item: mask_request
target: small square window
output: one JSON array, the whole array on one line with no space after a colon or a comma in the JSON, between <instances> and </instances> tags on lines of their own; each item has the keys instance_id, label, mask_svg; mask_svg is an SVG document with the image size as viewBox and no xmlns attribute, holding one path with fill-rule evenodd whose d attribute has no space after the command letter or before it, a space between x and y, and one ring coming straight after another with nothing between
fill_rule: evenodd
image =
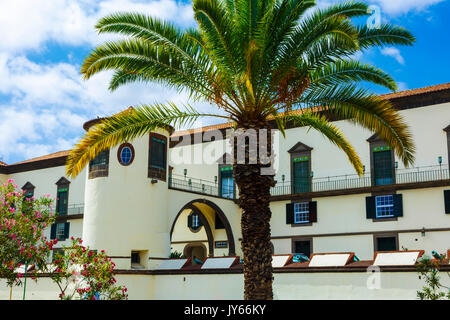
<instances>
[{"instance_id":1,"label":"small square window","mask_svg":"<svg viewBox=\"0 0 450 320\"><path fill-rule=\"evenodd\" d=\"M294 203L294 222L295 224L304 223L308 223L309 221L309 203L307 202L301 202L299 203Z\"/></svg>"},{"instance_id":2,"label":"small square window","mask_svg":"<svg viewBox=\"0 0 450 320\"><path fill-rule=\"evenodd\" d=\"M391 237L380 237L376 238L376 251L396 251L398 250L397 243L397 237L393 236Z\"/></svg>"},{"instance_id":3,"label":"small square window","mask_svg":"<svg viewBox=\"0 0 450 320\"><path fill-rule=\"evenodd\" d=\"M140 256L139 252L132 252L131 255L131 261L132 265L133 263L140 264Z\"/></svg>"},{"instance_id":4,"label":"small square window","mask_svg":"<svg viewBox=\"0 0 450 320\"><path fill-rule=\"evenodd\" d=\"M376 211L376 217L378 218L382 218L393 217L394 215L394 200L393 195L382 195L384 196L379 196L375 197Z\"/></svg>"}]
</instances>

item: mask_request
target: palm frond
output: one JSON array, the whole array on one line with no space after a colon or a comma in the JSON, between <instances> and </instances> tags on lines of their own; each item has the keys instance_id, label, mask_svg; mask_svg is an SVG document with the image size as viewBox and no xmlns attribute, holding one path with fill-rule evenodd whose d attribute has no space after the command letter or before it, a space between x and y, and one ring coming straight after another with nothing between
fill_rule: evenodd
<instances>
[{"instance_id":1,"label":"palm frond","mask_svg":"<svg viewBox=\"0 0 450 320\"><path fill-rule=\"evenodd\" d=\"M393 91L397 91L397 86L393 78L388 74L380 69L368 64L363 64L359 61L345 60L338 60L329 63L321 68L317 68L312 72L309 75L311 82L310 86L335 86L346 83L352 83L361 81L365 81L388 88Z\"/></svg>"},{"instance_id":2,"label":"palm frond","mask_svg":"<svg viewBox=\"0 0 450 320\"><path fill-rule=\"evenodd\" d=\"M317 131L322 134L332 143L344 151L353 167L354 167L358 175L363 175L363 166L360 158L356 152L353 147L338 128L331 123L329 121L325 116L314 113L307 112L299 115L295 114L288 114L283 118L287 121L291 121L294 125L303 126L307 126Z\"/></svg>"},{"instance_id":3,"label":"palm frond","mask_svg":"<svg viewBox=\"0 0 450 320\"><path fill-rule=\"evenodd\" d=\"M338 119L345 119L370 130L375 133L383 140L392 147L397 155L403 162L405 166L413 165L414 161L415 146L413 141L411 132L401 116L388 100L384 100L378 96L368 93L367 90L360 89L354 85L343 85L339 87L331 87L309 89L298 103L308 107L321 106L332 114L336 115Z\"/></svg>"},{"instance_id":4,"label":"palm frond","mask_svg":"<svg viewBox=\"0 0 450 320\"><path fill-rule=\"evenodd\" d=\"M227 118L226 116L200 113L190 106L185 106L185 110L181 110L175 104L169 103L166 105L159 104L151 105L143 105L125 114L119 114L108 118L91 128L69 153L68 159L66 165L66 175L75 178L89 162L94 159L102 151L116 146L120 143L126 141L131 141L136 138L149 133L159 128L167 129L168 126L188 126L193 124L198 118L206 116L214 117Z\"/></svg>"}]
</instances>

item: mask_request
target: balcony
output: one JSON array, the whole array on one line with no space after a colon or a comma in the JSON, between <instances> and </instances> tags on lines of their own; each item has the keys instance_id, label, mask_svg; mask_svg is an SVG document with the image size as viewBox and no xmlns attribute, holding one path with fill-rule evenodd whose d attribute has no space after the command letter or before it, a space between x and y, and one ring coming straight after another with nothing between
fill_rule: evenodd
<instances>
[{"instance_id":1,"label":"balcony","mask_svg":"<svg viewBox=\"0 0 450 320\"><path fill-rule=\"evenodd\" d=\"M219 193L219 188L217 183L206 180L199 179L195 178L176 175L172 175L169 179L169 188L173 189L186 191L199 194L207 195L224 198Z\"/></svg>"},{"instance_id":2,"label":"balcony","mask_svg":"<svg viewBox=\"0 0 450 320\"><path fill-rule=\"evenodd\" d=\"M364 188L393 186L419 184L427 182L436 182L450 179L449 170L448 166L441 165L443 166L431 166L411 168L401 169L396 169L392 183L382 184L376 184L369 172L360 177L356 174L348 175L333 176L318 178L313 178L307 186L303 185L301 189L306 190L313 193L343 190L362 189ZM291 182L278 182L276 186L271 191L271 196L279 196L297 194L294 190L294 187Z\"/></svg>"},{"instance_id":3,"label":"balcony","mask_svg":"<svg viewBox=\"0 0 450 320\"><path fill-rule=\"evenodd\" d=\"M271 195L276 199L284 196L297 195L308 193L330 193L330 195L363 192L371 192L370 188L377 188L404 187L404 189L431 186L436 186L445 181L450 180L449 168L447 164L440 166L428 166L395 170L395 175L392 183L381 185L377 185L368 172L361 177L355 174L344 175L315 178L311 178L307 184L294 188L291 182L277 182L276 186L271 189ZM206 180L174 175L169 179L169 188L184 191L228 199L234 199L234 197L225 197L221 194L217 183ZM303 192L295 192L300 189Z\"/></svg>"},{"instance_id":4,"label":"balcony","mask_svg":"<svg viewBox=\"0 0 450 320\"><path fill-rule=\"evenodd\" d=\"M84 204L69 204L67 208L67 212L65 213L60 213L55 217L58 219L73 219L82 218L84 213ZM51 212L55 213L56 212L56 208L52 208Z\"/></svg>"}]
</instances>

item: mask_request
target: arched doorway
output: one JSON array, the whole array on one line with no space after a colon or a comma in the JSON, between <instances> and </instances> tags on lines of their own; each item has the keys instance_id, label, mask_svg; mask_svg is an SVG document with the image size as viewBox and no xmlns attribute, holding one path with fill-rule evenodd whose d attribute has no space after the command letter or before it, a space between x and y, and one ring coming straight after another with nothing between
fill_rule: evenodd
<instances>
[{"instance_id":1,"label":"arched doorway","mask_svg":"<svg viewBox=\"0 0 450 320\"><path fill-rule=\"evenodd\" d=\"M214 222L210 224L211 218L211 213L214 213L216 221L215 220L216 225L219 222L225 230L228 246L228 255L232 257L236 255L234 238L230 224L223 211L214 202L204 199L197 199L191 201L183 206L179 211L172 223L170 234L171 242L176 222L181 214L187 210L198 215L199 218L207 236L208 250L208 256L214 256L214 247L215 249L213 232ZM196 250L200 253L200 248Z\"/></svg>"},{"instance_id":2,"label":"arched doorway","mask_svg":"<svg viewBox=\"0 0 450 320\"><path fill-rule=\"evenodd\" d=\"M183 254L186 258L191 258L194 264L196 264L196 260L198 260L204 262L207 256L207 248L201 243L196 244L194 243L190 243L192 244L187 244L184 249Z\"/></svg>"}]
</instances>

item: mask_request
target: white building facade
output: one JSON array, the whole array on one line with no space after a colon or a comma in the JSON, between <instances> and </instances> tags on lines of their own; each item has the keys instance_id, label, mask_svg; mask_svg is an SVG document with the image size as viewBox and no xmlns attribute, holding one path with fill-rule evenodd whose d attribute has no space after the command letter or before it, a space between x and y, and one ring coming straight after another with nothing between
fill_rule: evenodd
<instances>
[{"instance_id":1,"label":"white building facade","mask_svg":"<svg viewBox=\"0 0 450 320\"><path fill-rule=\"evenodd\" d=\"M178 276L174 273L157 276L148 273L160 261L175 253L204 262L208 257L241 256L239 193L233 180L230 162L231 147L228 142L233 129L229 123L173 133L172 128L163 129L103 152L75 180L64 176L68 150L10 165L0 163L0 183L12 178L17 185L37 196L49 194L56 200L57 222L46 231L49 238L57 238L62 246L70 236L82 238L91 249L105 250L116 264L116 268L139 277L155 277L152 283ZM405 168L387 145L374 134L345 120L332 122L343 132L361 158L365 168L364 177L358 177L345 154L319 133L304 127L288 127L285 137L275 134L274 147L276 160L274 164L276 185L272 190L271 209L271 232L274 255L304 254L309 257L318 253L352 252L362 261L373 261L376 252L423 250L429 256L433 250L444 254L450 247L450 83L435 86L385 95L398 110L410 129L416 145L416 160L413 168ZM279 291L280 299L297 289L291 288ZM86 130L98 120L85 123ZM143 293L141 298L159 298ZM224 293L226 298L241 298ZM236 269L230 276L235 278Z\"/></svg>"}]
</instances>

